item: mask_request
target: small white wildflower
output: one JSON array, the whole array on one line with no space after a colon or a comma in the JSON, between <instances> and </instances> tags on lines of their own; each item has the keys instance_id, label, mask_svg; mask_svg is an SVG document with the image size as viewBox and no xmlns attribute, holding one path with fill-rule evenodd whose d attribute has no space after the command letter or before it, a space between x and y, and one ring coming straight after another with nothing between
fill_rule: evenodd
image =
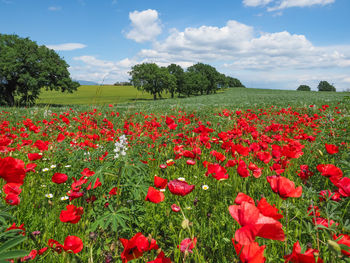
<instances>
[{"instance_id":1,"label":"small white wildflower","mask_svg":"<svg viewBox=\"0 0 350 263\"><path fill-rule=\"evenodd\" d=\"M68 196L64 196L60 198L62 201L67 200L70 198Z\"/></svg>"},{"instance_id":2,"label":"small white wildflower","mask_svg":"<svg viewBox=\"0 0 350 263\"><path fill-rule=\"evenodd\" d=\"M67 168L71 167L71 165L66 165L65 168Z\"/></svg>"},{"instance_id":3,"label":"small white wildflower","mask_svg":"<svg viewBox=\"0 0 350 263\"><path fill-rule=\"evenodd\" d=\"M49 168L44 168L43 167L42 172L46 172L49 171Z\"/></svg>"},{"instance_id":4,"label":"small white wildflower","mask_svg":"<svg viewBox=\"0 0 350 263\"><path fill-rule=\"evenodd\" d=\"M188 207L190 206L186 207L187 210L191 210L192 208L193 207Z\"/></svg>"},{"instance_id":5,"label":"small white wildflower","mask_svg":"<svg viewBox=\"0 0 350 263\"><path fill-rule=\"evenodd\" d=\"M51 169L56 168L56 165L51 165L50 167Z\"/></svg>"},{"instance_id":6,"label":"small white wildflower","mask_svg":"<svg viewBox=\"0 0 350 263\"><path fill-rule=\"evenodd\" d=\"M178 180L181 181L186 181L185 178L181 177L179 177Z\"/></svg>"},{"instance_id":7,"label":"small white wildflower","mask_svg":"<svg viewBox=\"0 0 350 263\"><path fill-rule=\"evenodd\" d=\"M49 193L51 194L45 194L45 197L50 198L48 199L53 198L53 194Z\"/></svg>"},{"instance_id":8,"label":"small white wildflower","mask_svg":"<svg viewBox=\"0 0 350 263\"><path fill-rule=\"evenodd\" d=\"M202 189L204 190L208 190L209 188L209 186L207 185L202 185Z\"/></svg>"},{"instance_id":9,"label":"small white wildflower","mask_svg":"<svg viewBox=\"0 0 350 263\"><path fill-rule=\"evenodd\" d=\"M42 184L41 187L46 188L46 185L44 184Z\"/></svg>"},{"instance_id":10,"label":"small white wildflower","mask_svg":"<svg viewBox=\"0 0 350 263\"><path fill-rule=\"evenodd\" d=\"M161 189L158 191L163 192L167 191L165 190L167 189Z\"/></svg>"}]
</instances>

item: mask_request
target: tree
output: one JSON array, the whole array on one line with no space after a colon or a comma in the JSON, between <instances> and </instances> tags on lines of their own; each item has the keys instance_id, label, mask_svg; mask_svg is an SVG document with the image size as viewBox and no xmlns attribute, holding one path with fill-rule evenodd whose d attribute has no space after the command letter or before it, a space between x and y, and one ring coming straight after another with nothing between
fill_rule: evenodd
<instances>
[{"instance_id":1,"label":"tree","mask_svg":"<svg viewBox=\"0 0 350 263\"><path fill-rule=\"evenodd\" d=\"M199 63L196 64L188 68L187 71L192 72L197 72L201 74L203 78L204 78L208 81L208 85L206 86L201 87L201 91L200 89L201 94L204 94L204 92L207 94L214 93L219 89L220 79L220 73L213 67L207 64Z\"/></svg>"},{"instance_id":2,"label":"tree","mask_svg":"<svg viewBox=\"0 0 350 263\"><path fill-rule=\"evenodd\" d=\"M297 89L297 91L311 91L311 88L307 85L300 85Z\"/></svg>"},{"instance_id":3,"label":"tree","mask_svg":"<svg viewBox=\"0 0 350 263\"><path fill-rule=\"evenodd\" d=\"M176 79L176 85L175 89L170 91L171 95L171 98L173 98L175 92L179 94L184 94L183 89L184 91L184 71L181 66L174 64L170 64L167 68L170 74L174 76Z\"/></svg>"},{"instance_id":4,"label":"tree","mask_svg":"<svg viewBox=\"0 0 350 263\"><path fill-rule=\"evenodd\" d=\"M67 69L68 65L55 51L43 46L39 46L28 38L21 38L16 35L10 35L0 34L0 104L6 104L10 106L19 105L29 105L34 104L40 93L43 87L47 90L58 90L70 92L74 91L79 87L79 83L72 80Z\"/></svg>"},{"instance_id":5,"label":"tree","mask_svg":"<svg viewBox=\"0 0 350 263\"><path fill-rule=\"evenodd\" d=\"M245 88L245 87L241 82L241 81L236 78L235 78L228 76L227 77L228 87L241 87Z\"/></svg>"},{"instance_id":6,"label":"tree","mask_svg":"<svg viewBox=\"0 0 350 263\"><path fill-rule=\"evenodd\" d=\"M320 81L319 85L318 86L318 91L330 91L335 92L336 90L336 88L332 85L330 84L326 81Z\"/></svg>"},{"instance_id":7,"label":"tree","mask_svg":"<svg viewBox=\"0 0 350 263\"><path fill-rule=\"evenodd\" d=\"M138 64L132 67L132 69L129 73L131 77L131 83L139 90L145 91L153 95L153 99L156 100L157 96L161 97L161 92L168 89L173 89L176 84L174 76L173 76L168 72L167 68L162 68L158 67L155 63L141 63L143 64Z\"/></svg>"},{"instance_id":8,"label":"tree","mask_svg":"<svg viewBox=\"0 0 350 263\"><path fill-rule=\"evenodd\" d=\"M183 94L187 95L188 96L200 93L203 94L203 87L207 87L209 85L209 81L205 78L203 78L203 76L201 73L193 71L186 71L184 75L184 83Z\"/></svg>"}]
</instances>

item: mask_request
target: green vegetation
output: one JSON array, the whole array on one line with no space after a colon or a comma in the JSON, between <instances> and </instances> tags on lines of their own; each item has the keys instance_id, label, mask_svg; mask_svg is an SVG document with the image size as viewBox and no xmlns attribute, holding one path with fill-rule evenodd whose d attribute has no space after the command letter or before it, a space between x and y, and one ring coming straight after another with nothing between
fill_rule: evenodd
<instances>
[{"instance_id":1,"label":"green vegetation","mask_svg":"<svg viewBox=\"0 0 350 263\"><path fill-rule=\"evenodd\" d=\"M38 97L42 88L49 90L57 90L71 92L77 89L79 83L72 81L68 71L68 65L55 51L43 46L39 46L28 38L21 38L16 35L8 35L0 34L0 104L12 106L17 105L33 105Z\"/></svg>"},{"instance_id":2,"label":"green vegetation","mask_svg":"<svg viewBox=\"0 0 350 263\"><path fill-rule=\"evenodd\" d=\"M330 84L326 81L320 81L319 85L318 86L318 91L328 91L335 92L336 90L336 88L332 85Z\"/></svg>"},{"instance_id":3,"label":"green vegetation","mask_svg":"<svg viewBox=\"0 0 350 263\"><path fill-rule=\"evenodd\" d=\"M300 85L297 89L297 91L311 91L311 90L310 86L306 85Z\"/></svg>"}]
</instances>

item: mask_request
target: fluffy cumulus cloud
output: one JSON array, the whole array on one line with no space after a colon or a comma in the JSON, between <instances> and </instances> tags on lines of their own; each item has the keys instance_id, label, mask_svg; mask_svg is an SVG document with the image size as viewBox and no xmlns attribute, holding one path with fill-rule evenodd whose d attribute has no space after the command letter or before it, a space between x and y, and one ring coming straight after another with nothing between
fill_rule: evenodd
<instances>
[{"instance_id":1,"label":"fluffy cumulus cloud","mask_svg":"<svg viewBox=\"0 0 350 263\"><path fill-rule=\"evenodd\" d=\"M131 21L131 29L126 35L126 37L140 43L148 41L153 41L162 31L160 19L158 17L158 12L155 10L150 9L142 11L136 11L129 13L129 18Z\"/></svg>"},{"instance_id":2,"label":"fluffy cumulus cloud","mask_svg":"<svg viewBox=\"0 0 350 263\"><path fill-rule=\"evenodd\" d=\"M224 27L203 26L195 28L186 28L183 32L173 29L165 40L154 42L151 49L143 49L138 54L139 60L148 61L152 61L162 64L178 63L183 66L190 65L199 61L216 65L220 65L216 68L223 70L227 73L234 72L240 72L243 74L249 72L251 76L261 72L261 77L271 76L271 81L276 81L271 75L290 71L294 72L288 76L293 76L291 80L296 78L297 74L309 77L322 70L330 72L330 78L335 75L327 69L338 69L339 72L349 70L350 66L350 46L315 46L308 40L306 36L299 34L292 34L286 31L278 32L258 32L252 27L233 20L229 20ZM336 78L344 82L344 77L339 73Z\"/></svg>"},{"instance_id":3,"label":"fluffy cumulus cloud","mask_svg":"<svg viewBox=\"0 0 350 263\"><path fill-rule=\"evenodd\" d=\"M111 61L103 60L99 59L94 56L84 55L86 56L73 57L73 65L69 69L71 74L74 79L93 81L100 83L108 84L112 84L118 81L126 81L130 78L128 73L133 65L138 64L138 62L128 58L115 62Z\"/></svg>"},{"instance_id":4,"label":"fluffy cumulus cloud","mask_svg":"<svg viewBox=\"0 0 350 263\"><path fill-rule=\"evenodd\" d=\"M280 10L293 7L308 7L316 5L320 5L322 6L334 3L336 1L334 0L243 0L243 3L245 6L252 7L266 6L266 5L270 4L270 5L267 10L269 11L273 11Z\"/></svg>"},{"instance_id":5,"label":"fluffy cumulus cloud","mask_svg":"<svg viewBox=\"0 0 350 263\"><path fill-rule=\"evenodd\" d=\"M56 51L70 51L78 49L81 49L86 47L86 45L79 43L63 43L65 44L48 45L45 46Z\"/></svg>"}]
</instances>

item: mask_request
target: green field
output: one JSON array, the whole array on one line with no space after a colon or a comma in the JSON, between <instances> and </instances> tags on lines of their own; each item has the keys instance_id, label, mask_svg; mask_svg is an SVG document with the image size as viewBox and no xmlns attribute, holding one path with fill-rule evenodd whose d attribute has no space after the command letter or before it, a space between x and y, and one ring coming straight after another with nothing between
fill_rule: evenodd
<instances>
[{"instance_id":1,"label":"green field","mask_svg":"<svg viewBox=\"0 0 350 263\"><path fill-rule=\"evenodd\" d=\"M135 88L131 86L115 86L111 85L95 86L90 85L88 86L80 86L76 92L72 93L63 93L59 91L47 91L43 90L38 101L39 104L53 104L60 105L83 104L97 104L95 105L111 103L116 104L133 101L144 100L150 100L154 97L146 92L139 91ZM169 98L169 94L164 93L163 96L165 98Z\"/></svg>"},{"instance_id":2,"label":"green field","mask_svg":"<svg viewBox=\"0 0 350 263\"><path fill-rule=\"evenodd\" d=\"M194 96L187 98L177 98L171 99L170 94L166 93L162 94L163 98L153 101L153 96L147 93L139 91L131 86L82 86L74 93L64 93L56 91L43 91L37 103L39 106L80 105L101 106L109 104L119 105L123 108L128 107L144 109L162 109L175 108L192 109L236 107L245 108L253 108L266 107L271 105L287 107L288 105L301 106L325 104L335 104L342 100L349 93L343 92L304 92L289 90L256 89L246 88L233 88L224 90L217 94L202 96Z\"/></svg>"}]
</instances>

